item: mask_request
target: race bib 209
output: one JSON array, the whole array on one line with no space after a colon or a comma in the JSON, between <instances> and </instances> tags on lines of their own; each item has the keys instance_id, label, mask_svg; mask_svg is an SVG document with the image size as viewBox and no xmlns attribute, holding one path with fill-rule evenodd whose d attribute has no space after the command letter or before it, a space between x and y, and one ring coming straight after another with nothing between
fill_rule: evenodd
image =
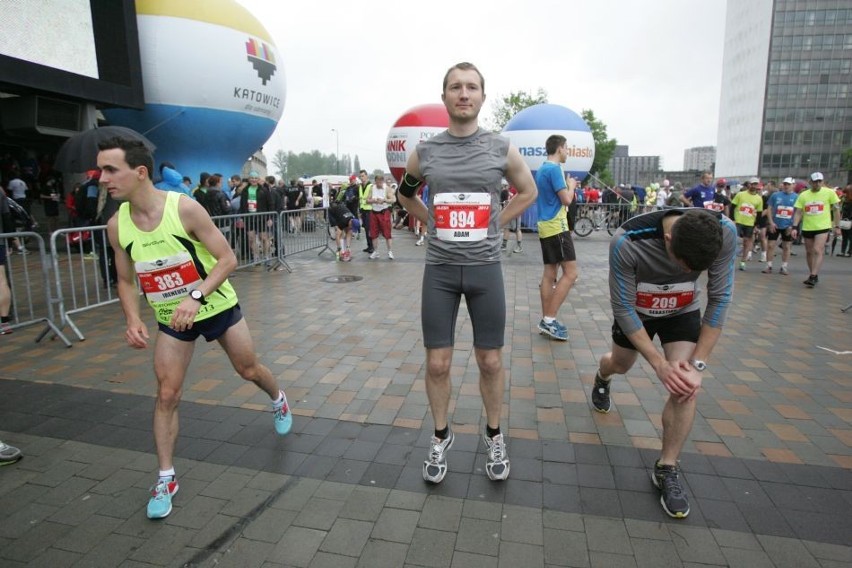
<instances>
[{"instance_id":1,"label":"race bib 209","mask_svg":"<svg viewBox=\"0 0 852 568\"><path fill-rule=\"evenodd\" d=\"M653 284L641 282L637 284L636 303L636 311L645 315L657 317L670 315L690 305L695 297L695 282L690 282L671 284Z\"/></svg>"}]
</instances>

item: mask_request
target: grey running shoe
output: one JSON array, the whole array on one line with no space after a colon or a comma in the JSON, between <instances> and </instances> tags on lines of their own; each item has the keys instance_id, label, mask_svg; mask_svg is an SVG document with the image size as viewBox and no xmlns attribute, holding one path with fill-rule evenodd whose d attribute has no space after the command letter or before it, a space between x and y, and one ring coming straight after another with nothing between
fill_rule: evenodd
<instances>
[{"instance_id":1,"label":"grey running shoe","mask_svg":"<svg viewBox=\"0 0 852 568\"><path fill-rule=\"evenodd\" d=\"M600 370L598 370L596 374L591 398L594 409L599 412L604 413L610 412L611 408L610 385L610 381L605 381L600 374Z\"/></svg>"},{"instance_id":2,"label":"grey running shoe","mask_svg":"<svg viewBox=\"0 0 852 568\"><path fill-rule=\"evenodd\" d=\"M550 323L546 323L543 318L538 325L538 329L540 333L562 341L568 341L569 338L567 328L557 320Z\"/></svg>"},{"instance_id":3,"label":"grey running shoe","mask_svg":"<svg viewBox=\"0 0 852 568\"><path fill-rule=\"evenodd\" d=\"M428 457L423 466L423 477L425 481L437 484L441 482L446 475L447 469L446 453L452 446L454 439L454 433L450 430L446 439L441 439L433 435L431 439Z\"/></svg>"},{"instance_id":4,"label":"grey running shoe","mask_svg":"<svg viewBox=\"0 0 852 568\"><path fill-rule=\"evenodd\" d=\"M0 441L0 466L8 465L16 462L22 458L23 456L22 452L17 448L6 444Z\"/></svg>"},{"instance_id":5,"label":"grey running shoe","mask_svg":"<svg viewBox=\"0 0 852 568\"><path fill-rule=\"evenodd\" d=\"M510 471L510 464L507 452L507 447L502 433L490 438L484 435L484 440L488 454L486 464L486 471L489 478L493 481L507 479Z\"/></svg>"},{"instance_id":6,"label":"grey running shoe","mask_svg":"<svg viewBox=\"0 0 852 568\"><path fill-rule=\"evenodd\" d=\"M665 512L670 516L674 518L685 518L690 512L689 502L679 480L680 469L679 465L661 465L657 460L651 478L654 484L661 492L661 496L660 501Z\"/></svg>"}]
</instances>

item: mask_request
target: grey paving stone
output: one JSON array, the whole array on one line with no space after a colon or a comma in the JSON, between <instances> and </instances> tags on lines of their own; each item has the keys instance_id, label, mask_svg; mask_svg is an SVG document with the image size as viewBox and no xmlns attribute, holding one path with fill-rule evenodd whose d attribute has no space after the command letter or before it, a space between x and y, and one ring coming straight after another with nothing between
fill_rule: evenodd
<instances>
[{"instance_id":1,"label":"grey paving stone","mask_svg":"<svg viewBox=\"0 0 852 568\"><path fill-rule=\"evenodd\" d=\"M274 545L267 542L261 542L239 537L224 550L218 559L217 568L242 568L261 567L272 552Z\"/></svg>"},{"instance_id":2,"label":"grey paving stone","mask_svg":"<svg viewBox=\"0 0 852 568\"><path fill-rule=\"evenodd\" d=\"M115 534L114 533L109 535L94 548L89 551L79 562L80 566L96 568L113 568L119 565L135 551L145 543L144 539Z\"/></svg>"},{"instance_id":3,"label":"grey paving stone","mask_svg":"<svg viewBox=\"0 0 852 568\"><path fill-rule=\"evenodd\" d=\"M788 567L807 568L818 567L819 563L813 556L804 544L800 540L794 539L761 535L756 535L764 550L774 564L780 568Z\"/></svg>"},{"instance_id":4,"label":"grey paving stone","mask_svg":"<svg viewBox=\"0 0 852 568\"><path fill-rule=\"evenodd\" d=\"M497 568L498 564L498 558L495 556L489 556L470 553L457 550L454 554L453 557L451 568Z\"/></svg>"},{"instance_id":5,"label":"grey paving stone","mask_svg":"<svg viewBox=\"0 0 852 568\"><path fill-rule=\"evenodd\" d=\"M703 528L696 528L679 525L670 525L669 530L672 536L672 540L676 546L678 554L683 561L713 563L719 564L724 563L724 558L710 530Z\"/></svg>"},{"instance_id":6,"label":"grey paving stone","mask_svg":"<svg viewBox=\"0 0 852 568\"><path fill-rule=\"evenodd\" d=\"M334 554L322 552L318 552L313 559L308 568L354 568L358 559L350 557Z\"/></svg>"},{"instance_id":7,"label":"grey paving stone","mask_svg":"<svg viewBox=\"0 0 852 568\"><path fill-rule=\"evenodd\" d=\"M72 566L83 556L79 553L76 553L51 547L47 549L37 557L27 562L27 566L31 568L59 568Z\"/></svg>"},{"instance_id":8,"label":"grey paving stone","mask_svg":"<svg viewBox=\"0 0 852 568\"><path fill-rule=\"evenodd\" d=\"M296 516L295 511L280 509L268 508L252 521L243 529L242 536L252 541L262 541L272 543L276 543L281 540L284 533L292 523Z\"/></svg>"},{"instance_id":9,"label":"grey paving stone","mask_svg":"<svg viewBox=\"0 0 852 568\"><path fill-rule=\"evenodd\" d=\"M90 493L86 493L76 499L68 505L60 508L53 514L49 518L50 521L76 526L84 522L92 515L100 510L105 506L112 502L112 497Z\"/></svg>"},{"instance_id":10,"label":"grey paving stone","mask_svg":"<svg viewBox=\"0 0 852 568\"><path fill-rule=\"evenodd\" d=\"M542 546L537 546L511 542L500 542L498 567L503 568L515 568L522 565L526 568L534 568L539 566L544 567L544 551Z\"/></svg>"},{"instance_id":11,"label":"grey paving stone","mask_svg":"<svg viewBox=\"0 0 852 568\"><path fill-rule=\"evenodd\" d=\"M667 567L680 568L682 564L674 544L670 541L651 540L643 539L631 538L631 543L636 563L639 568L663 568Z\"/></svg>"},{"instance_id":12,"label":"grey paving stone","mask_svg":"<svg viewBox=\"0 0 852 568\"><path fill-rule=\"evenodd\" d=\"M537 508L541 508L543 503L543 493L542 484L526 481L512 479L510 483L505 483L505 495L504 502L507 504Z\"/></svg>"},{"instance_id":13,"label":"grey paving stone","mask_svg":"<svg viewBox=\"0 0 852 568\"><path fill-rule=\"evenodd\" d=\"M185 548L194 536L194 531L180 527L167 527L167 529L158 531L156 537L148 539L134 552L130 555L129 559L156 565L166 565L175 562L176 558L183 553Z\"/></svg>"},{"instance_id":14,"label":"grey paving stone","mask_svg":"<svg viewBox=\"0 0 852 568\"><path fill-rule=\"evenodd\" d=\"M406 559L406 563L433 568L439 568L450 567L456 540L456 533L418 527L415 531Z\"/></svg>"},{"instance_id":15,"label":"grey paving stone","mask_svg":"<svg viewBox=\"0 0 852 568\"><path fill-rule=\"evenodd\" d=\"M320 551L348 556L359 557L368 540L373 528L372 522L354 520L350 519L338 518L335 522L331 530L324 540L320 547Z\"/></svg>"},{"instance_id":16,"label":"grey paving stone","mask_svg":"<svg viewBox=\"0 0 852 568\"><path fill-rule=\"evenodd\" d=\"M227 501L199 495L186 502L183 498L179 501L175 498L173 514L168 517L168 524L172 526L178 526L190 529L200 529L208 522L209 518L219 513L228 503Z\"/></svg>"},{"instance_id":17,"label":"grey paving stone","mask_svg":"<svg viewBox=\"0 0 852 568\"><path fill-rule=\"evenodd\" d=\"M797 536L785 518L778 510L773 507L769 508L763 507L749 507L738 504L739 510L748 523L753 533L787 537L793 537Z\"/></svg>"},{"instance_id":18,"label":"grey paving stone","mask_svg":"<svg viewBox=\"0 0 852 568\"><path fill-rule=\"evenodd\" d=\"M221 537L235 525L240 519L222 514L218 514L210 518L206 519L206 524L200 529L196 531L192 539L188 544L191 547L198 549L205 549L215 541Z\"/></svg>"},{"instance_id":19,"label":"grey paving stone","mask_svg":"<svg viewBox=\"0 0 852 568\"><path fill-rule=\"evenodd\" d=\"M503 508L502 504L498 503L474 501L470 500L465 500L463 506L462 516L465 517L496 521L500 521L503 514Z\"/></svg>"},{"instance_id":20,"label":"grey paving stone","mask_svg":"<svg viewBox=\"0 0 852 568\"><path fill-rule=\"evenodd\" d=\"M235 493L244 488L251 479L250 475L241 475L225 472L224 471L198 493L203 496L226 500L232 499Z\"/></svg>"},{"instance_id":21,"label":"grey paving stone","mask_svg":"<svg viewBox=\"0 0 852 568\"><path fill-rule=\"evenodd\" d=\"M590 563L586 539L584 533L552 529L545 529L543 535L544 560L547 565L582 567L588 567Z\"/></svg>"},{"instance_id":22,"label":"grey paving stone","mask_svg":"<svg viewBox=\"0 0 852 568\"><path fill-rule=\"evenodd\" d=\"M636 568L637 564L633 556L622 555L610 553L594 551L590 551L590 564L592 568Z\"/></svg>"},{"instance_id":23,"label":"grey paving stone","mask_svg":"<svg viewBox=\"0 0 852 568\"><path fill-rule=\"evenodd\" d=\"M308 502L293 522L293 525L301 527L317 529L326 531L330 530L338 516L343 506L344 502L313 497Z\"/></svg>"},{"instance_id":24,"label":"grey paving stone","mask_svg":"<svg viewBox=\"0 0 852 568\"><path fill-rule=\"evenodd\" d=\"M667 524L663 522L656 522L625 518L624 521L628 535L633 539L661 540L670 541L671 537Z\"/></svg>"},{"instance_id":25,"label":"grey paving stone","mask_svg":"<svg viewBox=\"0 0 852 568\"><path fill-rule=\"evenodd\" d=\"M343 483L335 481L329 481L327 480L322 482L314 493L314 497L326 499L345 501L349 498L351 494L355 491L356 487L352 484Z\"/></svg>"},{"instance_id":26,"label":"grey paving stone","mask_svg":"<svg viewBox=\"0 0 852 568\"><path fill-rule=\"evenodd\" d=\"M602 465L582 463L578 463L576 467L578 476L578 484L582 487L589 487L611 489L615 489L615 482L613 477L612 468L608 465Z\"/></svg>"},{"instance_id":27,"label":"grey paving stone","mask_svg":"<svg viewBox=\"0 0 852 568\"><path fill-rule=\"evenodd\" d=\"M367 543L358 561L357 567L362 568L397 568L403 565L408 552L408 545L396 542L389 542L382 540L370 539Z\"/></svg>"},{"instance_id":28,"label":"grey paving stone","mask_svg":"<svg viewBox=\"0 0 852 568\"><path fill-rule=\"evenodd\" d=\"M761 550L754 550L738 548L722 548L721 550L728 565L731 566L746 566L750 568L774 568L775 565L766 553Z\"/></svg>"},{"instance_id":29,"label":"grey paving stone","mask_svg":"<svg viewBox=\"0 0 852 568\"><path fill-rule=\"evenodd\" d=\"M365 488L357 487L350 494L343 508L340 513L340 517L345 518L369 521L375 522L378 519L387 499L390 490L378 488Z\"/></svg>"},{"instance_id":30,"label":"grey paving stone","mask_svg":"<svg viewBox=\"0 0 852 568\"><path fill-rule=\"evenodd\" d=\"M290 484L286 490L272 505L273 507L282 508L300 511L308 502L322 483L321 480L306 478L296 478L294 483Z\"/></svg>"},{"instance_id":31,"label":"grey paving stone","mask_svg":"<svg viewBox=\"0 0 852 568\"><path fill-rule=\"evenodd\" d=\"M840 563L846 563L852 566L852 546L845 546L830 544L820 543L809 541L803 541L803 543L811 554L820 561L834 561Z\"/></svg>"},{"instance_id":32,"label":"grey paving stone","mask_svg":"<svg viewBox=\"0 0 852 568\"><path fill-rule=\"evenodd\" d=\"M719 547L732 548L740 548L750 550L762 550L762 547L758 540L749 532L741 532L714 528L710 528Z\"/></svg>"},{"instance_id":33,"label":"grey paving stone","mask_svg":"<svg viewBox=\"0 0 852 568\"><path fill-rule=\"evenodd\" d=\"M387 541L397 542L406 544L410 543L417 525L420 515L418 511L414 510L409 510L386 508L381 511L381 513L371 533L372 538Z\"/></svg>"},{"instance_id":34,"label":"grey paving stone","mask_svg":"<svg viewBox=\"0 0 852 568\"><path fill-rule=\"evenodd\" d=\"M227 515L239 517L245 516L262 503L268 500L272 494L265 490L246 487L237 490L229 496L227 500L221 500L223 504L220 512ZM181 491L185 490L182 486ZM198 495L202 497L205 495Z\"/></svg>"},{"instance_id":35,"label":"grey paving stone","mask_svg":"<svg viewBox=\"0 0 852 568\"><path fill-rule=\"evenodd\" d=\"M580 500L579 488L575 486L544 485L543 490L543 503L546 508L567 513L577 513L581 512L582 508Z\"/></svg>"},{"instance_id":36,"label":"grey paving stone","mask_svg":"<svg viewBox=\"0 0 852 568\"><path fill-rule=\"evenodd\" d=\"M493 556L497 555L500 543L501 525L499 522L465 517L461 519L455 548L457 550L484 555L489 555Z\"/></svg>"},{"instance_id":37,"label":"grey paving stone","mask_svg":"<svg viewBox=\"0 0 852 568\"><path fill-rule=\"evenodd\" d=\"M328 532L291 525L284 534L269 556L270 559L282 559L288 566L301 567L308 567Z\"/></svg>"},{"instance_id":38,"label":"grey paving stone","mask_svg":"<svg viewBox=\"0 0 852 568\"><path fill-rule=\"evenodd\" d=\"M545 509L542 512L542 521L543 527L561 530L580 532L585 532L585 527L582 516L576 513L569 513Z\"/></svg>"},{"instance_id":39,"label":"grey paving stone","mask_svg":"<svg viewBox=\"0 0 852 568\"><path fill-rule=\"evenodd\" d=\"M445 531L457 531L460 523L463 505L463 500L448 498L440 496L429 495L422 510L418 526L423 528L440 530Z\"/></svg>"},{"instance_id":40,"label":"grey paving stone","mask_svg":"<svg viewBox=\"0 0 852 568\"><path fill-rule=\"evenodd\" d=\"M19 538L32 528L54 514L59 510L57 507L35 503L30 503L19 508L13 513L8 515L0 516L0 537L15 539Z\"/></svg>"},{"instance_id":41,"label":"grey paving stone","mask_svg":"<svg viewBox=\"0 0 852 568\"><path fill-rule=\"evenodd\" d=\"M427 498L426 493L416 493L392 489L389 494L384 507L418 511L422 510Z\"/></svg>"},{"instance_id":42,"label":"grey paving stone","mask_svg":"<svg viewBox=\"0 0 852 568\"><path fill-rule=\"evenodd\" d=\"M29 526L27 531L15 539L14 545L0 550L0 556L6 559L21 562L29 562L44 552L45 546L60 539L72 530L72 526L46 521Z\"/></svg>"},{"instance_id":43,"label":"grey paving stone","mask_svg":"<svg viewBox=\"0 0 852 568\"><path fill-rule=\"evenodd\" d=\"M705 522L708 527L737 531L750 531L749 524L736 505L732 502L718 501L710 499L701 499L699 500L691 500L693 504L701 509Z\"/></svg>"},{"instance_id":44,"label":"grey paving stone","mask_svg":"<svg viewBox=\"0 0 852 568\"><path fill-rule=\"evenodd\" d=\"M525 507L521 507L506 505L503 509L503 514L501 536L501 540L505 542L517 542L535 545L543 545L543 523L541 510Z\"/></svg>"},{"instance_id":45,"label":"grey paving stone","mask_svg":"<svg viewBox=\"0 0 852 568\"><path fill-rule=\"evenodd\" d=\"M90 515L85 522L75 527L62 537L50 544L57 549L84 554L94 548L106 538L122 521L115 518L98 515Z\"/></svg>"},{"instance_id":46,"label":"grey paving stone","mask_svg":"<svg viewBox=\"0 0 852 568\"><path fill-rule=\"evenodd\" d=\"M632 550L629 537L624 522L619 519L610 519L587 516L584 520L588 546L590 550L620 554L632 555Z\"/></svg>"},{"instance_id":47,"label":"grey paving stone","mask_svg":"<svg viewBox=\"0 0 852 568\"><path fill-rule=\"evenodd\" d=\"M622 516L619 494L616 490L584 487L579 487L581 509L584 514L601 516L618 517Z\"/></svg>"}]
</instances>

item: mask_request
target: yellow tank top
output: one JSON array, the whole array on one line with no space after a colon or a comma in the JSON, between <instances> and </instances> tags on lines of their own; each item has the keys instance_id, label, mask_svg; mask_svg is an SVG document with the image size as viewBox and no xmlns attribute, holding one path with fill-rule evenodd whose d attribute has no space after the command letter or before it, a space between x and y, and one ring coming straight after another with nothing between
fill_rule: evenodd
<instances>
[{"instance_id":1,"label":"yellow tank top","mask_svg":"<svg viewBox=\"0 0 852 568\"><path fill-rule=\"evenodd\" d=\"M149 232L138 229L131 219L130 203L123 203L118 212L118 229L120 245L132 259L143 292L150 306L154 309L157 321L167 325L180 302L203 281L215 265L217 261L201 242L190 238L181 222L178 209L181 194L174 192L166 192L166 200L162 220L157 228ZM207 304L201 306L194 321L201 321L233 307L238 301L236 294L229 281L225 280L217 290L206 297Z\"/></svg>"}]
</instances>

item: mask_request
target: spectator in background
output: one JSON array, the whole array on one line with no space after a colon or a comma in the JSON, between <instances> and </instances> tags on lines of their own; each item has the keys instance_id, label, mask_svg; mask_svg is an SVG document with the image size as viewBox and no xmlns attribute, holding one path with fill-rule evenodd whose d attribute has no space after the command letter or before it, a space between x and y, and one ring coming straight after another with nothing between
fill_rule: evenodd
<instances>
[{"instance_id":1,"label":"spectator in background","mask_svg":"<svg viewBox=\"0 0 852 568\"><path fill-rule=\"evenodd\" d=\"M47 228L51 234L59 228L59 206L63 199L63 194L62 185L57 178L51 177L46 180L42 186L42 192L40 197L43 204L45 214L47 221Z\"/></svg>"},{"instance_id":2,"label":"spectator in background","mask_svg":"<svg viewBox=\"0 0 852 568\"><path fill-rule=\"evenodd\" d=\"M189 186L185 181L189 179L182 177L171 162L165 161L159 165L160 181L155 184L155 188L166 191L171 191L184 194L191 198L192 196Z\"/></svg>"},{"instance_id":3,"label":"spectator in background","mask_svg":"<svg viewBox=\"0 0 852 568\"><path fill-rule=\"evenodd\" d=\"M17 203L30 215L29 189L28 185L22 178L18 172L14 171L10 180L7 185L7 189L11 194L11 198Z\"/></svg>"},{"instance_id":4,"label":"spectator in background","mask_svg":"<svg viewBox=\"0 0 852 568\"><path fill-rule=\"evenodd\" d=\"M687 207L710 208L709 205L713 203L715 192L714 187L711 185L713 181L713 176L709 171L702 172L700 183L684 193L680 199L682 204Z\"/></svg>"},{"instance_id":5,"label":"spectator in background","mask_svg":"<svg viewBox=\"0 0 852 568\"><path fill-rule=\"evenodd\" d=\"M300 234L302 227L302 217L301 210L306 206L306 196L304 182L299 179L296 184L288 189L287 194L287 210L292 212L288 214L289 226L289 231L295 234Z\"/></svg>"}]
</instances>

